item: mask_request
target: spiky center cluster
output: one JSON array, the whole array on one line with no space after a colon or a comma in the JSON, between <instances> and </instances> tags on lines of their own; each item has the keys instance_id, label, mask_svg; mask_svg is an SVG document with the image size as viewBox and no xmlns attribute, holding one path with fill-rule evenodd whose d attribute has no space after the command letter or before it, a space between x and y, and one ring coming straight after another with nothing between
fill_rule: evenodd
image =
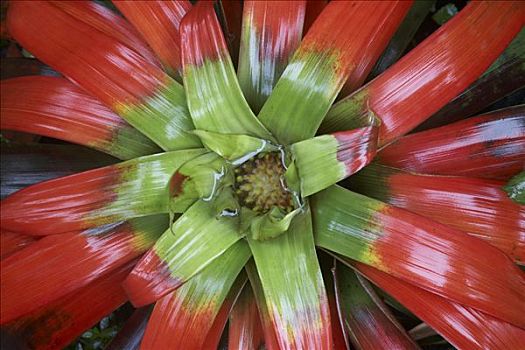
<instances>
[{"instance_id":1,"label":"spiky center cluster","mask_svg":"<svg viewBox=\"0 0 525 350\"><path fill-rule=\"evenodd\" d=\"M260 213L266 213L273 207L278 207L288 212L293 211L293 202L291 194L286 188L286 184L284 178L285 169L282 163L281 158L279 153L265 153L251 159L235 169L235 191L241 205L254 211Z\"/></svg>"}]
</instances>

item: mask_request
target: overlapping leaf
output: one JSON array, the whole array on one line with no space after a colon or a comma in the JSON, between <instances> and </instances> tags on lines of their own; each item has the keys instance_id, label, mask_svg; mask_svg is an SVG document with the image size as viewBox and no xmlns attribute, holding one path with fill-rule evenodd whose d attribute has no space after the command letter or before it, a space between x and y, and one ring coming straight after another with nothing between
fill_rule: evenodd
<instances>
[{"instance_id":1,"label":"overlapping leaf","mask_svg":"<svg viewBox=\"0 0 525 350\"><path fill-rule=\"evenodd\" d=\"M3 229L34 235L44 235L74 231L117 222L135 217L168 212L166 186L173 172L183 163L205 151L201 149L177 151L142 157L117 164L37 184L26 188L8 197L2 201L1 219L0 224Z\"/></svg>"},{"instance_id":2,"label":"overlapping leaf","mask_svg":"<svg viewBox=\"0 0 525 350\"><path fill-rule=\"evenodd\" d=\"M129 159L161 151L155 144L106 107L96 99L82 91L79 87L64 79L51 77L25 77L2 81L1 88L3 92L1 96L0 125L2 129L26 132L55 138L91 147L121 159Z\"/></svg>"},{"instance_id":3,"label":"overlapping leaf","mask_svg":"<svg viewBox=\"0 0 525 350\"><path fill-rule=\"evenodd\" d=\"M332 349L332 340L329 307L315 250L311 229L310 213L307 211L296 218L286 233L276 238L265 241L257 241L247 237L249 242L263 289L268 312L280 348L288 349L299 348Z\"/></svg>"},{"instance_id":4,"label":"overlapping leaf","mask_svg":"<svg viewBox=\"0 0 525 350\"><path fill-rule=\"evenodd\" d=\"M230 217L224 217L216 218L211 204L201 200L196 203L183 214L157 241L154 246L139 262L125 282L125 287L131 300L135 306L142 306L155 301L191 278L224 253L232 246L241 239L238 229L238 222Z\"/></svg>"},{"instance_id":5,"label":"overlapping leaf","mask_svg":"<svg viewBox=\"0 0 525 350\"><path fill-rule=\"evenodd\" d=\"M401 302L419 317L442 335L453 345L460 349L509 349L520 348L525 338L525 333L523 329L486 314L470 307L463 305L416 287L412 285L366 265L362 264L356 264L357 268L361 272L374 283Z\"/></svg>"},{"instance_id":6,"label":"overlapping leaf","mask_svg":"<svg viewBox=\"0 0 525 350\"><path fill-rule=\"evenodd\" d=\"M385 149L378 154L378 161L383 164L421 173L445 175L457 175L488 178L508 178L524 169L525 161L525 104L496 111L438 128L413 134L402 138Z\"/></svg>"},{"instance_id":7,"label":"overlapping leaf","mask_svg":"<svg viewBox=\"0 0 525 350\"><path fill-rule=\"evenodd\" d=\"M437 111L479 77L507 46L517 33L522 29L525 12L525 4L520 2L493 3L489 2L471 2L461 12L445 24L380 76L334 106L327 115L321 128L321 132L331 132L353 128L366 111L371 110L382 120L379 137L381 145L385 145L412 129ZM480 52L479 47L485 48Z\"/></svg>"},{"instance_id":8,"label":"overlapping leaf","mask_svg":"<svg viewBox=\"0 0 525 350\"><path fill-rule=\"evenodd\" d=\"M148 217L133 220L113 227L90 230L83 232L69 233L46 236L28 247L1 261L1 281L2 308L0 313L2 324L28 314L57 300L72 292L79 290L99 277L112 272L128 262L136 258L153 245L167 224L167 217Z\"/></svg>"},{"instance_id":9,"label":"overlapping leaf","mask_svg":"<svg viewBox=\"0 0 525 350\"><path fill-rule=\"evenodd\" d=\"M120 267L112 273L101 276L82 289L74 292L61 299L50 304L32 314L10 323L6 327L9 331L19 335L25 340L25 345L32 349L45 350L59 349L66 346L101 319L106 316L126 302L126 296L122 288L121 283L135 262L133 261Z\"/></svg>"},{"instance_id":10,"label":"overlapping leaf","mask_svg":"<svg viewBox=\"0 0 525 350\"><path fill-rule=\"evenodd\" d=\"M357 194L336 186L332 187L314 196L313 204L314 222L314 230L317 244L322 247L372 266L408 282L457 302L465 304L521 327L525 326L522 315L525 311L525 301L522 296L525 285L524 273L501 251L485 242L462 232L409 212Z\"/></svg>"},{"instance_id":11,"label":"overlapping leaf","mask_svg":"<svg viewBox=\"0 0 525 350\"><path fill-rule=\"evenodd\" d=\"M345 82L353 85L363 81L374 63L373 59L378 57L410 6L409 2L369 2L335 1L328 4L310 29L275 87L274 91L259 113L259 118L281 143L286 145L312 137ZM385 22L394 24L383 30L382 26Z\"/></svg>"},{"instance_id":12,"label":"overlapping leaf","mask_svg":"<svg viewBox=\"0 0 525 350\"><path fill-rule=\"evenodd\" d=\"M214 12L211 3L202 2L193 7L181 24L182 58L184 72L183 76L189 110L196 128L207 131L230 134L244 134L270 140L274 139L254 115L243 96L238 82L235 73L219 23Z\"/></svg>"},{"instance_id":13,"label":"overlapping leaf","mask_svg":"<svg viewBox=\"0 0 525 350\"><path fill-rule=\"evenodd\" d=\"M239 56L239 65L237 73L242 90L250 106L255 113L259 112L285 68L289 60L299 45L301 38L306 5L306 1L245 1L243 9L243 19L241 45Z\"/></svg>"},{"instance_id":14,"label":"overlapping leaf","mask_svg":"<svg viewBox=\"0 0 525 350\"><path fill-rule=\"evenodd\" d=\"M348 341L352 343L355 348L375 350L383 349L387 350L392 349L418 349L415 343L409 336L387 308L378 297L372 287L361 277L357 275L350 269L340 264L339 263L334 271L334 279L336 287L336 293L338 300L338 306L342 324Z\"/></svg>"},{"instance_id":15,"label":"overlapping leaf","mask_svg":"<svg viewBox=\"0 0 525 350\"><path fill-rule=\"evenodd\" d=\"M181 65L179 25L183 17L191 8L191 2L184 0L177 0L175 1L114 1L113 3L126 18L137 30L148 43L159 58L165 70L173 76L178 76Z\"/></svg>"},{"instance_id":16,"label":"overlapping leaf","mask_svg":"<svg viewBox=\"0 0 525 350\"><path fill-rule=\"evenodd\" d=\"M149 61L121 36L113 34L107 28L118 27L118 21L113 22L108 18L98 16L96 24L89 20L79 19L77 14L71 12L75 7L75 3L25 2L12 2L9 8L8 23L9 31L27 50L99 99L165 150L191 148L200 146L198 140L186 131L194 129L185 102L184 89L157 66Z\"/></svg>"},{"instance_id":17,"label":"overlapping leaf","mask_svg":"<svg viewBox=\"0 0 525 350\"><path fill-rule=\"evenodd\" d=\"M462 177L417 175L404 172L400 170L373 164L345 182L345 186L351 189L400 208L405 209L470 234L487 242L503 251L517 262L523 264L525 257L525 208L512 201L502 189L503 182L492 180Z\"/></svg>"},{"instance_id":18,"label":"overlapping leaf","mask_svg":"<svg viewBox=\"0 0 525 350\"><path fill-rule=\"evenodd\" d=\"M211 264L201 272L178 289L162 298L156 305L149 321L141 347L147 349L158 349L181 348L191 350L201 349L205 339L202 334L207 334L211 328L224 300L242 268L250 256L249 249L245 242L240 241L218 258L215 264Z\"/></svg>"}]
</instances>

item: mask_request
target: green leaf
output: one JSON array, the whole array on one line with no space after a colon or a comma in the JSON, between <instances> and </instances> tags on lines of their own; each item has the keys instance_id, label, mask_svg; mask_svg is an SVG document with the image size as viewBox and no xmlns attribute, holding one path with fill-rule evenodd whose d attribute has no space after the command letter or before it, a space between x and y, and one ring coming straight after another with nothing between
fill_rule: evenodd
<instances>
[{"instance_id":1,"label":"green leaf","mask_svg":"<svg viewBox=\"0 0 525 350\"><path fill-rule=\"evenodd\" d=\"M202 147L199 141L193 134L187 132L194 129L186 104L186 98L183 87L173 79L166 77L167 83L156 91L153 95L145 98L141 103L133 105L120 104L115 107L116 111L128 122L137 129L143 133L165 150L178 150Z\"/></svg>"},{"instance_id":2,"label":"green leaf","mask_svg":"<svg viewBox=\"0 0 525 350\"><path fill-rule=\"evenodd\" d=\"M200 130L196 130L192 132L199 137L206 148L218 154L223 158L235 164L240 164L262 152L268 152L277 151L280 149L271 143L271 142L254 137L245 135L225 134L211 132Z\"/></svg>"},{"instance_id":3,"label":"green leaf","mask_svg":"<svg viewBox=\"0 0 525 350\"><path fill-rule=\"evenodd\" d=\"M380 121L370 112L367 126L356 129L320 136L293 144L291 149L300 179L301 187L300 193L304 197L314 194L357 172L371 161L376 153Z\"/></svg>"},{"instance_id":4,"label":"green leaf","mask_svg":"<svg viewBox=\"0 0 525 350\"><path fill-rule=\"evenodd\" d=\"M287 233L273 239L264 241L258 241L248 237L248 242L252 251L263 288L270 316L280 347L285 348L331 349L332 340L330 322L329 307L317 258L313 241L310 212L307 211L294 220Z\"/></svg>"},{"instance_id":5,"label":"green leaf","mask_svg":"<svg viewBox=\"0 0 525 350\"><path fill-rule=\"evenodd\" d=\"M164 213L168 212L168 199L165 193L165 186L172 174L182 165L186 162L204 153L203 148L183 151L174 151L151 156L142 157L116 165L123 171L120 181L116 190L116 198L100 211L90 214L95 218L101 216L106 217L125 218L136 217L158 213Z\"/></svg>"},{"instance_id":6,"label":"green leaf","mask_svg":"<svg viewBox=\"0 0 525 350\"><path fill-rule=\"evenodd\" d=\"M274 139L271 135L254 115L243 96L216 16L210 3L202 2L193 7L182 21L180 29L181 33L183 68L183 77L189 109L196 129L221 133L246 134L269 140Z\"/></svg>"},{"instance_id":7,"label":"green leaf","mask_svg":"<svg viewBox=\"0 0 525 350\"><path fill-rule=\"evenodd\" d=\"M245 208L241 208L241 230L249 231L249 236L255 240L265 240L274 238L286 232L290 226L291 223L294 218L303 211L303 208L298 208L288 213L281 209L274 206L271 210L263 215L258 216L253 212Z\"/></svg>"},{"instance_id":8,"label":"green leaf","mask_svg":"<svg viewBox=\"0 0 525 350\"><path fill-rule=\"evenodd\" d=\"M450 3L440 8L432 17L432 18L437 24L442 25L444 24L459 12L457 8L454 4Z\"/></svg>"},{"instance_id":9,"label":"green leaf","mask_svg":"<svg viewBox=\"0 0 525 350\"><path fill-rule=\"evenodd\" d=\"M242 238L238 229L238 219L230 217L216 217L211 203L199 200L180 217L157 241L154 246L142 259L136 266L126 281L125 285L131 300L137 306L142 305L155 300L181 285L208 265Z\"/></svg>"},{"instance_id":10,"label":"green leaf","mask_svg":"<svg viewBox=\"0 0 525 350\"><path fill-rule=\"evenodd\" d=\"M169 205L170 213L182 213L196 201L200 198L207 201L212 200L225 184L226 185L233 183L232 174L228 172L223 160L216 154L211 152L199 156L183 164L172 177L168 185L169 189Z\"/></svg>"},{"instance_id":11,"label":"green leaf","mask_svg":"<svg viewBox=\"0 0 525 350\"><path fill-rule=\"evenodd\" d=\"M511 178L509 181L503 188L507 193L510 198L519 204L525 205L525 171L524 171Z\"/></svg>"}]
</instances>

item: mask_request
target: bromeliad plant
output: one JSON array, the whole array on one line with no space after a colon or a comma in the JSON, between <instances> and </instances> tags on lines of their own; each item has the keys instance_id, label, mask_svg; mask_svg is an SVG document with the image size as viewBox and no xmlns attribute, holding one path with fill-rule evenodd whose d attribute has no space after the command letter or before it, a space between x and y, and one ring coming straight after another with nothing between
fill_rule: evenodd
<instances>
[{"instance_id":1,"label":"bromeliad plant","mask_svg":"<svg viewBox=\"0 0 525 350\"><path fill-rule=\"evenodd\" d=\"M229 348L256 348L264 341L267 349L342 349L351 342L358 348L417 348L416 343L395 320L367 280L387 292L457 348L518 349L525 339L525 278L518 265L524 262L525 210L502 190L503 182L523 169L525 162L525 106L519 106L403 137L474 82L522 30L525 20L525 5L520 2L473 2L385 72L359 89L413 4L407 1L360 2L332 1L320 11L320 3L244 1L238 68L236 72L212 2L163 1L113 2L125 19L92 2L10 2L7 29L22 46L65 77L27 77L2 81L1 128L49 136L88 146L120 158L125 162L36 184L11 195L2 202L1 323L35 349L62 347L128 299L137 307L155 303L140 347L144 349L215 349L230 314ZM339 265L324 281L315 246L327 251L352 269ZM519 178L511 189L514 199L523 201ZM340 91L351 94L334 103ZM221 2L226 9L236 4Z\"/></svg>"}]
</instances>

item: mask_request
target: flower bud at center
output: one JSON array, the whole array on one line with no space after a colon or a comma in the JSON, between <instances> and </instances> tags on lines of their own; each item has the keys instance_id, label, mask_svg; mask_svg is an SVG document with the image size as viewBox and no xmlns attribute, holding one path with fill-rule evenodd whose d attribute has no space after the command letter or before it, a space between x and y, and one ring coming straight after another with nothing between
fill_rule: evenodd
<instances>
[{"instance_id":1,"label":"flower bud at center","mask_svg":"<svg viewBox=\"0 0 525 350\"><path fill-rule=\"evenodd\" d=\"M240 204L245 207L259 213L266 213L273 207L277 207L282 209L287 212L291 212L294 208L291 194L286 188L286 184L284 178L285 169L281 160L280 154L275 152L258 155L235 169L235 192Z\"/></svg>"}]
</instances>

